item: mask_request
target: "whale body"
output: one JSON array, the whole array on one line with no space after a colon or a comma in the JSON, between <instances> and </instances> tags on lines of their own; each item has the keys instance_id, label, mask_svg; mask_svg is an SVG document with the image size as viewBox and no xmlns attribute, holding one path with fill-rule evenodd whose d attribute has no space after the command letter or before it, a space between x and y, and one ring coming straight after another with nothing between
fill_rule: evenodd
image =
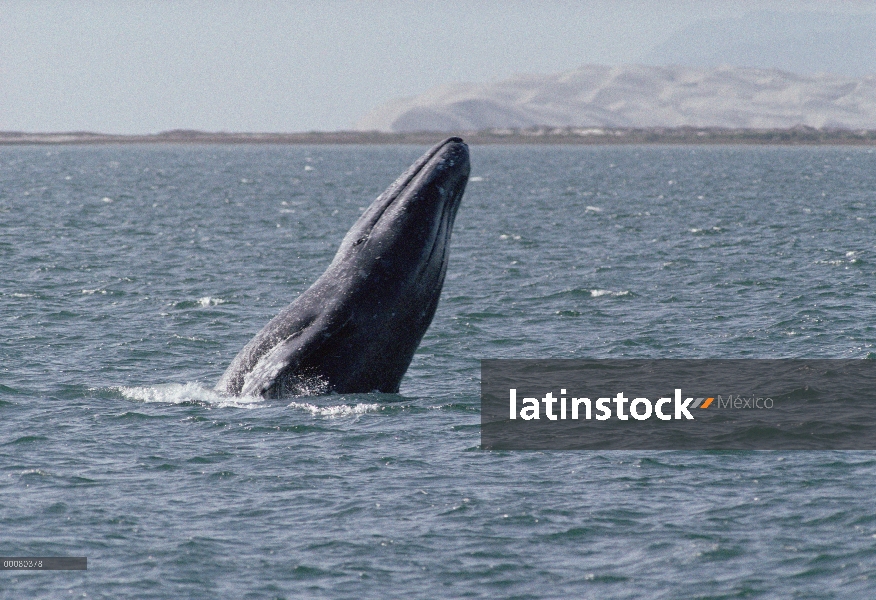
<instances>
[{"instance_id":1,"label":"whale body","mask_svg":"<svg viewBox=\"0 0 876 600\"><path fill-rule=\"evenodd\" d=\"M398 392L400 382L436 311L448 263L448 250L453 224L470 172L468 146L459 138L449 138L431 148L370 205L347 233L329 267L315 283L275 317L238 353L215 388L230 395L276 397L313 393Z\"/></svg>"}]
</instances>

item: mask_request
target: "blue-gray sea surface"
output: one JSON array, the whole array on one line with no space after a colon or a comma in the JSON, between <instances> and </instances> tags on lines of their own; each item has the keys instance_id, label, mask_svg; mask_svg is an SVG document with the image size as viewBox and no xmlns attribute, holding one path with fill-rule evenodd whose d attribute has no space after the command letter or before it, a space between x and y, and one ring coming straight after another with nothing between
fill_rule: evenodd
<instances>
[{"instance_id":1,"label":"blue-gray sea surface","mask_svg":"<svg viewBox=\"0 0 876 600\"><path fill-rule=\"evenodd\" d=\"M479 449L479 360L485 358L874 358L876 335L876 154L866 148L664 147L472 147L472 177L456 220L447 279L439 309L397 394L332 395L268 401L224 398L211 390L233 356L271 317L321 275L356 216L425 149L412 146L101 146L0 148L0 556L88 556L88 571L0 573L1 598L496 598L876 598L876 455L870 452L493 452Z\"/></svg>"}]
</instances>

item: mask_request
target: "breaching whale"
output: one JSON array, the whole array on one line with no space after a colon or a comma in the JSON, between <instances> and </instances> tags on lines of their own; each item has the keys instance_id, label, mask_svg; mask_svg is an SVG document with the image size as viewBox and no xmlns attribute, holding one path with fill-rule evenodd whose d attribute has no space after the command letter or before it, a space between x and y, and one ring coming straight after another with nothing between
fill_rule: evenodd
<instances>
[{"instance_id":1,"label":"breaching whale","mask_svg":"<svg viewBox=\"0 0 876 600\"><path fill-rule=\"evenodd\" d=\"M238 353L215 388L230 395L277 397L311 391L349 393L373 391L395 393L436 310L448 263L448 248L455 216L465 189L470 170L468 146L455 136L437 144L423 155L371 204L347 233L329 267L315 283L275 317Z\"/></svg>"}]
</instances>

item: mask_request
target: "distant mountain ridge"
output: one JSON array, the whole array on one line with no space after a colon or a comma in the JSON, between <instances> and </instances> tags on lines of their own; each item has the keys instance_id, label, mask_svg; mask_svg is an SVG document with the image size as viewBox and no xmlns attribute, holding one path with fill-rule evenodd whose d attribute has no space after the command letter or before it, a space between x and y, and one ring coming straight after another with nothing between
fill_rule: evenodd
<instances>
[{"instance_id":1,"label":"distant mountain ridge","mask_svg":"<svg viewBox=\"0 0 876 600\"><path fill-rule=\"evenodd\" d=\"M574 70L550 75L523 75L495 83L442 85L415 97L396 100L374 109L357 122L356 130L393 132L482 130L491 128L564 127L669 127L788 128L800 125L817 128L876 129L876 74L857 78L829 74L799 75L780 70L725 66L714 68L671 66L623 65L618 66L586 65Z\"/></svg>"},{"instance_id":2,"label":"distant mountain ridge","mask_svg":"<svg viewBox=\"0 0 876 600\"><path fill-rule=\"evenodd\" d=\"M757 68L776 68L793 73L807 74L825 72L852 77L859 77L876 72L876 13L840 14L824 11L782 12L767 10L757 10L731 18L702 19L675 31L666 40L642 54L635 62L643 64L668 65L680 65L709 68L725 64ZM831 4L823 3L826 9Z\"/></svg>"}]
</instances>

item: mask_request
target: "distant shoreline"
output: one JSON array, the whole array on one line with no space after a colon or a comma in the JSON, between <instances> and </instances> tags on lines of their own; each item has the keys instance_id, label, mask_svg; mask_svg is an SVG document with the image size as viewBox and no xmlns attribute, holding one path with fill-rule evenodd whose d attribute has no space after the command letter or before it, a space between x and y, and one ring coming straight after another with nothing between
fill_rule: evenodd
<instances>
[{"instance_id":1,"label":"distant shoreline","mask_svg":"<svg viewBox=\"0 0 876 600\"><path fill-rule=\"evenodd\" d=\"M655 128L549 127L522 129L493 129L478 131L444 133L440 132L392 133L350 131L289 133L235 133L177 130L145 135L121 135L84 132L48 133L0 132L0 145L161 144L317 144L321 145L386 144L432 144L450 135L459 135L471 144L596 145L662 144L669 145L855 145L867 146L876 145L876 130L818 129L800 126L788 129L744 129L683 127L679 128Z\"/></svg>"}]
</instances>

